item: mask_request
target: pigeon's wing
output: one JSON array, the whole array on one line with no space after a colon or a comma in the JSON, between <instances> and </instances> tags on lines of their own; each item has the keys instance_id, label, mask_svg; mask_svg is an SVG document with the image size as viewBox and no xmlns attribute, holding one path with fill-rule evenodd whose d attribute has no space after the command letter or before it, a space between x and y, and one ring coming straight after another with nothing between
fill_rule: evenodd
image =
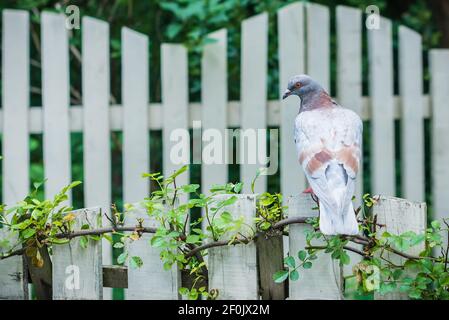
<instances>
[{"instance_id":1,"label":"pigeon's wing","mask_svg":"<svg viewBox=\"0 0 449 320\"><path fill-rule=\"evenodd\" d=\"M317 195L321 202L325 202L329 207L338 208L341 202L333 196L329 180L332 176L326 176L326 170L331 163L336 163L341 164L343 169L342 174L348 188L347 197L352 198L354 180L358 171L360 156L360 149L362 133L362 123L359 117L352 111L339 107L334 109L308 111L299 114L296 119L295 126L295 140L299 161L314 192Z\"/></svg>"},{"instance_id":2,"label":"pigeon's wing","mask_svg":"<svg viewBox=\"0 0 449 320\"><path fill-rule=\"evenodd\" d=\"M342 205L342 213L346 213L349 205L354 194L355 185L355 181L359 168L361 156L361 149L363 124L359 116L351 110L345 109L341 109L342 111L337 118L338 120L337 124L339 128L339 134L336 138L338 147L336 151L336 158L339 164L343 165L344 172L347 176L346 189L346 193Z\"/></svg>"},{"instance_id":3,"label":"pigeon's wing","mask_svg":"<svg viewBox=\"0 0 449 320\"><path fill-rule=\"evenodd\" d=\"M325 141L327 135L325 133L330 130L328 122L322 120L322 114L318 111L307 111L299 114L296 119L295 128L295 140L298 158L309 183L315 193L318 197L320 201L325 203L330 207L336 207L337 204L331 195L325 174L329 161L333 158L332 153L326 148Z\"/></svg>"}]
</instances>

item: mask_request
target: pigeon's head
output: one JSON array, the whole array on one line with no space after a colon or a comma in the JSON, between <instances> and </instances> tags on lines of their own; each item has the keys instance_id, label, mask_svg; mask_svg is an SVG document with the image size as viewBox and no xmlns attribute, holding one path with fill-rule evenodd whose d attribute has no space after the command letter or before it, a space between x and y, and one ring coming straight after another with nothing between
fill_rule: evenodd
<instances>
[{"instance_id":1,"label":"pigeon's head","mask_svg":"<svg viewBox=\"0 0 449 320\"><path fill-rule=\"evenodd\" d=\"M289 80L287 88L283 95L282 99L284 99L291 95L296 95L302 98L310 93L314 93L322 91L324 89L320 85L309 76L304 74L300 75L296 75Z\"/></svg>"}]
</instances>

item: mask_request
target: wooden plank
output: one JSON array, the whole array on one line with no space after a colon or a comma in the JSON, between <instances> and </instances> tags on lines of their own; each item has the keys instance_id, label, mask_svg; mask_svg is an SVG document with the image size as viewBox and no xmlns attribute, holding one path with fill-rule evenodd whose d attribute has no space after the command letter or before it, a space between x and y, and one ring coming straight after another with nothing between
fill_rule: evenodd
<instances>
[{"instance_id":1,"label":"wooden plank","mask_svg":"<svg viewBox=\"0 0 449 320\"><path fill-rule=\"evenodd\" d=\"M86 207L100 206L103 213L110 214L111 196L111 171L110 148L110 131L109 122L103 119L108 119L109 113L110 78L109 73L109 25L105 22L89 17L83 17L82 24L82 76L84 116L84 137L84 198ZM112 246L108 240L102 239L102 246L103 261L107 264L112 264ZM105 288L104 298L112 298L112 291ZM103 217L102 226L111 224L107 218Z\"/></svg>"},{"instance_id":2,"label":"wooden plank","mask_svg":"<svg viewBox=\"0 0 449 320\"><path fill-rule=\"evenodd\" d=\"M43 12L41 16L41 36L42 58L42 91L43 113L43 152L45 177L47 180L45 186L45 194L47 198L51 198L56 194L65 186L69 184L71 180L71 175L69 113L69 68L68 45L68 31L65 24L65 15L48 12Z\"/></svg>"},{"instance_id":3,"label":"wooden plank","mask_svg":"<svg viewBox=\"0 0 449 320\"><path fill-rule=\"evenodd\" d=\"M361 10L345 6L337 6L336 11L337 52L337 91L338 103L344 107L352 110L361 116L362 112L362 18L362 14ZM362 205L363 185L363 161L360 162L360 169L356 181L355 199L354 204L356 208ZM343 267L343 272L345 276L352 275L352 267L361 260L360 256L351 252L347 252L351 260L350 264Z\"/></svg>"},{"instance_id":4,"label":"wooden plank","mask_svg":"<svg viewBox=\"0 0 449 320\"><path fill-rule=\"evenodd\" d=\"M42 247L38 249L43 262L43 266L38 266L34 265L31 257L24 255L24 259L30 282L32 282L33 286L34 293L37 300L51 300L53 295L52 294L52 260L51 260L47 245L43 245Z\"/></svg>"},{"instance_id":5,"label":"wooden plank","mask_svg":"<svg viewBox=\"0 0 449 320\"><path fill-rule=\"evenodd\" d=\"M427 226L427 218L426 216L427 208L425 203L414 202L403 199L391 197L386 197L382 196L373 208L373 215L377 215L377 222L386 226L381 228L377 232L379 238L385 231L391 234L398 235L411 230L417 234L424 234ZM380 300L392 300L407 299L407 293L394 292L383 295L375 293L375 299ZM398 264L403 264L405 259L393 253L385 253L384 257L393 263ZM411 247L406 253L416 256L425 249L425 242L423 242L418 245Z\"/></svg>"},{"instance_id":6,"label":"wooden plank","mask_svg":"<svg viewBox=\"0 0 449 320\"><path fill-rule=\"evenodd\" d=\"M305 69L304 26L304 7L302 3L297 2L284 7L278 11L278 32L279 46L278 50L279 58L279 79L280 99L285 89L290 78L295 75L304 73ZM306 179L297 158L296 148L294 142L294 120L299 110L300 101L297 99L288 99L284 100L280 100L280 129L281 148L280 167L281 190L284 195L292 195L301 192L306 185Z\"/></svg>"},{"instance_id":7,"label":"wooden plank","mask_svg":"<svg viewBox=\"0 0 449 320\"><path fill-rule=\"evenodd\" d=\"M126 299L172 300L180 298L178 291L181 284L181 274L176 264L169 270L164 270L160 255L160 249L152 247L150 243L153 234L143 234L141 238L128 244L128 251L129 257L137 256L142 259L143 265L139 268L134 269L128 266L128 288L126 291ZM138 224L136 219L143 219L143 227L158 227L159 223L154 219L150 218L147 213L145 208L139 204L135 204L133 210L127 212L125 219L127 225Z\"/></svg>"},{"instance_id":8,"label":"wooden plank","mask_svg":"<svg viewBox=\"0 0 449 320\"><path fill-rule=\"evenodd\" d=\"M102 263L102 246L100 241L89 239L85 249L80 244L80 238L75 238L66 244L53 246L53 254L52 258L53 266L53 300L95 300L102 299L103 286ZM101 223L101 207L95 207L93 208L83 209L71 212L75 215L74 230L80 230L83 225L88 224L90 229L98 228Z\"/></svg>"},{"instance_id":9,"label":"wooden plank","mask_svg":"<svg viewBox=\"0 0 449 320\"><path fill-rule=\"evenodd\" d=\"M0 300L19 300L28 299L28 285L27 272L21 256L15 256L0 261ZM0 240L3 241L8 240L8 247L0 247L0 254L4 254L9 250L10 250L17 240L17 234L12 233L0 227Z\"/></svg>"},{"instance_id":10,"label":"wooden plank","mask_svg":"<svg viewBox=\"0 0 449 320\"><path fill-rule=\"evenodd\" d=\"M369 77L371 102L372 110L376 110L372 114L372 141L371 145L372 149L371 156L372 170L371 172L372 188L371 192L376 194L395 195L395 163L394 140L393 103L393 59L392 32L391 21L382 17L380 19L380 28L368 30Z\"/></svg>"},{"instance_id":11,"label":"wooden plank","mask_svg":"<svg viewBox=\"0 0 449 320\"><path fill-rule=\"evenodd\" d=\"M122 28L122 86L123 114L123 193L124 203L131 203L142 200L149 195L149 185L148 180L141 177L142 173L149 173L149 140L148 123L149 75L148 38L144 35L127 28Z\"/></svg>"},{"instance_id":12,"label":"wooden plank","mask_svg":"<svg viewBox=\"0 0 449 320\"><path fill-rule=\"evenodd\" d=\"M268 17L267 13L263 13L242 21L241 50L241 131L239 149L241 166L240 167L240 180L244 183L243 192L250 192L251 181L255 178L258 169L266 164L259 162L265 159L259 159L258 154L266 155L266 139L261 129L266 129L267 113L266 107L267 101L267 65L268 43ZM255 192L260 193L266 191L266 175L261 175L255 185Z\"/></svg>"},{"instance_id":13,"label":"wooden plank","mask_svg":"<svg viewBox=\"0 0 449 320\"><path fill-rule=\"evenodd\" d=\"M430 92L432 104L432 110L433 114L432 119L432 177L433 184L432 186L433 200L433 219L441 220L449 217L449 205L447 198L449 191L449 173L448 169L449 157L449 122L449 110L448 106L449 96L449 50L445 49L435 49L430 51L430 72L431 76L430 87Z\"/></svg>"},{"instance_id":14,"label":"wooden plank","mask_svg":"<svg viewBox=\"0 0 449 320\"><path fill-rule=\"evenodd\" d=\"M106 266L104 264L102 268L103 274L103 287L114 288L128 288L128 268L123 266L114 265L110 265Z\"/></svg>"},{"instance_id":15,"label":"wooden plank","mask_svg":"<svg viewBox=\"0 0 449 320\"><path fill-rule=\"evenodd\" d=\"M209 284L209 290L214 289L219 289L219 294L218 299L225 300L239 299L246 300L255 300L259 298L256 251L256 246L254 242L247 244L237 244L232 246L216 247L209 249L208 256ZM245 222L254 228L254 219L256 212L256 199L254 195L245 194L237 195L238 199L234 204L225 207L227 211L235 218L243 217ZM222 201L230 197L230 195L219 195L214 198L218 201ZM245 236L249 235L247 227L240 230ZM222 239L229 239L229 235L224 235Z\"/></svg>"},{"instance_id":16,"label":"wooden plank","mask_svg":"<svg viewBox=\"0 0 449 320\"><path fill-rule=\"evenodd\" d=\"M29 15L27 11L5 9L2 13L2 107L3 116L1 123L3 124L2 133L2 145L3 203L12 205L24 198L28 194L29 188L29 138L28 134L29 98ZM18 256L0 261L0 299L28 299L27 279L22 257ZM0 229L0 240L9 239L10 244L14 244L17 240L17 235L8 232L4 229ZM0 248L0 254L5 252L4 248Z\"/></svg>"},{"instance_id":17,"label":"wooden plank","mask_svg":"<svg viewBox=\"0 0 449 320\"><path fill-rule=\"evenodd\" d=\"M190 161L190 140L188 134L189 121L188 102L188 85L187 50L183 45L173 44L162 44L161 49L161 69L162 87L163 115L162 119L163 123L162 129L163 133L163 172L164 176L168 176L172 174ZM189 183L189 171L177 177L177 185L181 186Z\"/></svg>"},{"instance_id":18,"label":"wooden plank","mask_svg":"<svg viewBox=\"0 0 449 320\"><path fill-rule=\"evenodd\" d=\"M399 90L402 97L401 136L402 155L401 160L402 170L401 174L402 178L402 196L408 200L417 201L424 201L425 195L424 146L423 90L422 42L421 36L416 32L404 26L399 26Z\"/></svg>"},{"instance_id":19,"label":"wooden plank","mask_svg":"<svg viewBox=\"0 0 449 320\"><path fill-rule=\"evenodd\" d=\"M325 6L313 3L307 3L306 8L307 16L306 20L307 28L307 73L323 87L326 91L330 92L330 21L329 8Z\"/></svg>"},{"instance_id":20,"label":"wooden plank","mask_svg":"<svg viewBox=\"0 0 449 320\"><path fill-rule=\"evenodd\" d=\"M202 101L201 114L203 133L205 140L203 148L205 148L205 154L211 157L210 161L206 161L203 156L201 170L201 181L202 192L206 193L213 184L225 184L228 180L228 170L225 143L224 139L227 122L227 33L226 29L222 29L209 35L210 38L216 41L205 46L203 50L202 61L202 84L201 97ZM214 159L219 161L211 163ZM217 149L220 145L223 149ZM216 145L217 147L211 147Z\"/></svg>"},{"instance_id":21,"label":"wooden plank","mask_svg":"<svg viewBox=\"0 0 449 320\"><path fill-rule=\"evenodd\" d=\"M3 10L2 43L2 81L3 135L2 139L3 191L3 203L11 205L21 200L28 194L29 188L29 131L28 127L29 119L29 26L29 15L27 11L15 10Z\"/></svg>"},{"instance_id":22,"label":"wooden plank","mask_svg":"<svg viewBox=\"0 0 449 320\"><path fill-rule=\"evenodd\" d=\"M326 300L330 299L335 300L343 298L341 292L342 285L340 273L340 269L338 261L333 261L330 255L322 253L318 255L317 259L313 261L313 267L310 269L303 269L299 270L300 276L298 281L290 281L289 286L289 299L295 300L298 299L315 299ZM302 194L295 196L290 196L287 201L289 217L316 217L318 214L318 210L313 210L316 205L309 194ZM306 247L306 238L305 231L309 226L302 224L294 224L289 226L289 239L290 255L296 257L298 252ZM312 245L323 245L323 241L314 241Z\"/></svg>"},{"instance_id":23,"label":"wooden plank","mask_svg":"<svg viewBox=\"0 0 449 320\"><path fill-rule=\"evenodd\" d=\"M283 261L284 255L284 238L282 235L266 238L264 234L260 233L256 239L257 253L257 261L259 270L260 286L260 294L262 300L284 300L287 296L287 282L279 283L275 283L273 279L273 274L282 269L284 265Z\"/></svg>"}]
</instances>

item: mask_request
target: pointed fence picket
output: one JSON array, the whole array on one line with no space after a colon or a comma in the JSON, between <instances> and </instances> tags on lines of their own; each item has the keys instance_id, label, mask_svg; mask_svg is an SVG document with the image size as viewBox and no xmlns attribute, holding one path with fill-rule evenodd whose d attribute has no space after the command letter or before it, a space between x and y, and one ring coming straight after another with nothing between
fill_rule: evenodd
<instances>
[{"instance_id":1,"label":"pointed fence picket","mask_svg":"<svg viewBox=\"0 0 449 320\"><path fill-rule=\"evenodd\" d=\"M207 193L209 187L215 184L221 185L226 183L228 179L228 168L220 163L221 159L228 159L227 135L225 133L227 122L227 61L226 57L227 53L227 31L224 28L208 36L215 41L205 46L202 57L202 88L201 92L202 98L201 119L204 132L204 143L203 147L205 156L210 156L211 160L202 159L202 161L211 161L207 165L201 166L201 184L203 193ZM218 146L214 148L214 143L221 142Z\"/></svg>"},{"instance_id":2,"label":"pointed fence picket","mask_svg":"<svg viewBox=\"0 0 449 320\"><path fill-rule=\"evenodd\" d=\"M109 25L105 22L84 16L82 27L82 106L69 106L69 34L62 14L44 11L41 16L42 107L29 106L30 76L29 15L26 11L6 9L2 13L2 102L0 128L2 135L2 202L11 205L23 198L29 190L30 181L29 134L43 134L43 161L46 181L45 194L50 197L71 181L70 133L83 132L85 207L100 206L106 213L111 199L111 159L109 137L111 131L123 132L123 202L134 203L148 195L150 183L139 176L150 169L149 130L163 130L163 173L168 176L190 159L190 141L185 139L195 120L201 120L203 128L223 130L227 128L256 129L280 127L280 190L286 197L293 195L292 208L305 208L302 212L292 210L291 214L313 214L296 201L306 182L298 163L293 138L293 119L298 111L298 101L294 99L267 101L268 43L269 16L265 12L242 22L241 53L241 101L229 101L227 94L227 30L220 30L209 35L216 40L206 44L202 56L202 78L201 103L188 101L188 49L179 44L163 44L161 50L162 103L149 101L149 37L127 28L122 28L122 105L109 105ZM307 72L319 81L328 90L335 91L340 104L357 112L370 128L370 144L362 147L370 150L369 166L360 171L356 194L358 204L364 191L396 196L396 171L399 165L402 197L421 202L424 198L424 183L425 151L430 149L432 182L431 193L433 218L449 217L449 206L445 198L449 193L449 175L448 114L449 50L437 49L429 51L430 92L424 96L421 36L404 26L398 27L398 69L399 95L394 96L394 74L393 27L390 20L381 17L379 30L366 30L361 10L338 5L336 12L336 87L331 89L331 13L327 7L312 3L296 2L283 7L277 12L279 71L279 91L281 95L291 75ZM214 184L226 183L228 178L227 163L208 166L202 163L202 191L206 191ZM24 275L16 277L19 281L11 282L10 273L0 272L0 289L0 297L27 297L21 290L27 281ZM368 96L362 96L362 49L365 35L368 41ZM246 163L241 165L240 180L246 181L245 192L249 192L249 184L261 164ZM105 285L127 287L129 283L116 284L109 282L108 274L128 275L126 269L104 266ZM22 259L0 261L0 270L23 270ZM400 158L395 157L394 123L400 120ZM201 136L194 130L192 158L201 157ZM256 193L267 190L267 176L261 176L256 185ZM424 120L430 120L432 133L429 141L424 141ZM285 253L295 254L298 242L284 243ZM104 264L111 264L110 244L104 244ZM176 181L180 185L188 183L190 175L185 173ZM294 285L291 289L292 297L306 296ZM367 190L362 190L364 176L369 178L372 186ZM256 285L252 283L249 296L257 299ZM304 226L294 226L292 236L301 237L299 231ZM326 294L337 298L336 285ZM223 154L230 150L230 145L223 144ZM327 260L323 265L329 277L329 265ZM85 297L99 297L100 293L96 291ZM248 149L239 147L240 156ZM323 297L311 290L308 294ZM325 290L318 285L316 290Z\"/></svg>"},{"instance_id":3,"label":"pointed fence picket","mask_svg":"<svg viewBox=\"0 0 449 320\"><path fill-rule=\"evenodd\" d=\"M352 110L358 114L362 114L362 28L361 23L362 17L362 13L359 9L343 6L337 6L336 11L337 54L337 97L340 104ZM363 185L363 163L361 162L359 166L359 173L356 179L355 200L354 202L356 207L362 205ZM348 252L352 262L343 268L344 275L348 275L352 274L352 268L361 258L356 253Z\"/></svg>"},{"instance_id":4,"label":"pointed fence picket","mask_svg":"<svg viewBox=\"0 0 449 320\"><path fill-rule=\"evenodd\" d=\"M41 17L42 21L41 39L42 55L42 92L43 114L43 149L44 171L47 181L45 185L45 196L50 198L57 194L62 188L71 182L71 168L69 118L69 63L68 32L64 15L48 12L43 12Z\"/></svg>"},{"instance_id":5,"label":"pointed fence picket","mask_svg":"<svg viewBox=\"0 0 449 320\"><path fill-rule=\"evenodd\" d=\"M414 31L401 25L399 28L399 57L400 95L402 96L401 133L402 148L401 152L402 170L402 195L409 200L419 201L423 201L425 196L424 139L423 98L423 86L422 53L421 36Z\"/></svg>"},{"instance_id":6,"label":"pointed fence picket","mask_svg":"<svg viewBox=\"0 0 449 320\"><path fill-rule=\"evenodd\" d=\"M161 48L161 68L163 112L163 168L164 176L168 176L172 174L183 165L189 163L190 159L190 140L188 137L189 119L188 110L188 98L187 49L183 45L173 44L163 44ZM189 174L186 173L178 177L177 181L178 185L189 184Z\"/></svg>"},{"instance_id":7,"label":"pointed fence picket","mask_svg":"<svg viewBox=\"0 0 449 320\"><path fill-rule=\"evenodd\" d=\"M84 17L82 23L83 40L82 51L82 61L84 120L83 137L87 143L84 146L84 198L86 207L101 206L102 212L108 214L111 201L111 159L109 155L110 147L110 133L109 122L97 120L109 117L109 25L102 21L88 17ZM104 264L112 264L112 247L109 241L103 240L102 252ZM105 289L104 297L112 297L111 289ZM109 225L109 221L103 216L103 226Z\"/></svg>"},{"instance_id":8,"label":"pointed fence picket","mask_svg":"<svg viewBox=\"0 0 449 320\"><path fill-rule=\"evenodd\" d=\"M430 92L432 103L432 154L433 208L434 217L440 220L444 218L449 218L449 202L446 200L449 193L449 174L448 170L449 156L449 139L447 139L449 132L449 108L447 107L449 99L449 50L445 49L435 49L430 51L430 69L431 75L430 88ZM446 243L447 239L443 239Z\"/></svg>"},{"instance_id":9,"label":"pointed fence picket","mask_svg":"<svg viewBox=\"0 0 449 320\"><path fill-rule=\"evenodd\" d=\"M371 129L372 145L371 150L372 184L373 192L390 195L395 195L395 162L394 141L393 102L393 61L392 30L391 21L382 17L380 20L380 25L379 29L372 29L368 30L368 44L369 76L372 116Z\"/></svg>"},{"instance_id":10,"label":"pointed fence picket","mask_svg":"<svg viewBox=\"0 0 449 320\"><path fill-rule=\"evenodd\" d=\"M239 150L241 164L241 179L244 183L244 191L249 193L251 181L254 179L255 173L263 165L257 165L257 157L260 147L262 154L266 154L265 135L258 137L259 129L266 129L267 114L266 113L267 89L266 85L267 81L267 63L268 41L268 15L264 13L242 21L241 76L241 108L240 112L241 122L241 130ZM255 186L255 192L260 193L266 191L266 175L261 175Z\"/></svg>"}]
</instances>

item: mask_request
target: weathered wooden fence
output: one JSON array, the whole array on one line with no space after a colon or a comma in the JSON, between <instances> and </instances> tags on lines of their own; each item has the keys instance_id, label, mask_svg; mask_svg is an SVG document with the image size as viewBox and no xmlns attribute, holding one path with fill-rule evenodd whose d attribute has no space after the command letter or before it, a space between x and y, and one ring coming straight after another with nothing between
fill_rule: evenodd
<instances>
[{"instance_id":1,"label":"weathered wooden fence","mask_svg":"<svg viewBox=\"0 0 449 320\"><path fill-rule=\"evenodd\" d=\"M148 194L148 184L139 175L149 171L149 130L163 130L163 170L165 174L171 173L175 167L170 161L170 133L175 129L192 127L193 120L201 120L203 127L223 130L230 127L253 128L280 127L280 166L281 192L286 195L298 194L305 185L305 179L297 162L293 139L293 119L298 110L298 101L294 99L267 101L268 16L265 12L242 22L241 53L241 102L227 100L227 32L222 29L210 35L218 41L205 46L202 58L202 90L201 103L188 103L188 68L187 49L181 44L164 44L161 49L162 103L149 102L148 37L127 28L122 28L122 105L109 105L109 28L108 23L85 16L82 21L82 106L69 106L69 36L64 15L44 11L41 16L42 107L30 106L30 40L28 11L4 10L2 30L2 103L0 129L2 133L3 203L12 204L23 198L29 191L29 134L43 134L43 156L46 181L45 192L48 198L71 181L70 132L83 132L85 207L99 206L106 212L111 201L111 178L110 131L123 131L123 202L133 203L142 199ZM392 22L381 17L379 30L364 30L363 11L338 5L336 13L337 53L337 99L342 105L357 111L371 126L370 153L370 173L373 193L395 195L395 144L394 121L400 119L402 197L421 202L424 198L424 119L432 121L432 203L435 219L449 215L449 168L449 50L433 50L429 51L430 71L430 95L423 94L423 72L421 36L403 25L399 29L399 93L395 95L393 85L393 69ZM330 90L330 13L328 8L317 4L297 2L281 8L278 13L279 89L285 88L288 78L295 74L308 73ZM202 187L205 192L212 183L225 183L228 176L228 165L202 165ZM365 35L368 39L369 97L362 96L362 40ZM254 164L241 164L241 179L248 187L256 168ZM111 246L105 242L102 249L104 264L112 264ZM267 189L264 175L256 184L256 193ZM363 180L359 178L357 194L360 199ZM188 182L188 175L184 175L179 184Z\"/></svg>"},{"instance_id":2,"label":"weathered wooden fence","mask_svg":"<svg viewBox=\"0 0 449 320\"><path fill-rule=\"evenodd\" d=\"M208 288L218 290L220 299L251 299L342 299L344 294L342 272L338 263L332 260L329 254L320 253L310 269L300 269L299 281L289 281L287 292L286 283L275 284L271 276L283 267L283 253L282 246L271 245L280 243L276 237L267 239L260 237L255 242L208 248ZM144 263L140 268L109 266L103 262L101 251L102 247L100 241L89 241L86 249L82 247L78 239L73 239L67 244L53 246L51 275L52 299L102 299L103 287L126 288L126 299L180 299L178 289L182 286L188 286L188 277L182 276L176 265L170 270L164 270L159 255L159 249L150 246L149 241L151 235L146 234L140 239L130 243L128 249L129 256L139 256ZM410 230L418 234L426 232L426 205L397 198L389 198L381 197L374 207L373 214L378 215L378 222L385 226L378 233L387 231L394 235ZM10 298L17 299L26 298L28 280L21 268L21 259L0 261L0 299ZM312 217L317 216L316 204L307 193L287 198L289 217ZM253 224L253 219L256 215L256 199L255 195L241 194L235 203L225 208L236 218L243 216L249 225ZM309 225L299 224L291 224L289 230L290 255L294 256L306 246L305 229ZM98 221L101 214L100 207L75 211L77 230L88 221ZM136 218L144 218L143 227L157 227L156 221L149 220L144 208L137 206L126 218L127 225L137 224ZM397 293L386 296L375 296L379 299L393 299L404 298L403 294ZM247 228L240 230L246 237L250 235ZM418 254L423 247L413 248L413 254ZM220 195L221 199L230 196ZM49 266L44 265L44 269L48 270ZM401 259L393 256L389 259Z\"/></svg>"}]
</instances>

